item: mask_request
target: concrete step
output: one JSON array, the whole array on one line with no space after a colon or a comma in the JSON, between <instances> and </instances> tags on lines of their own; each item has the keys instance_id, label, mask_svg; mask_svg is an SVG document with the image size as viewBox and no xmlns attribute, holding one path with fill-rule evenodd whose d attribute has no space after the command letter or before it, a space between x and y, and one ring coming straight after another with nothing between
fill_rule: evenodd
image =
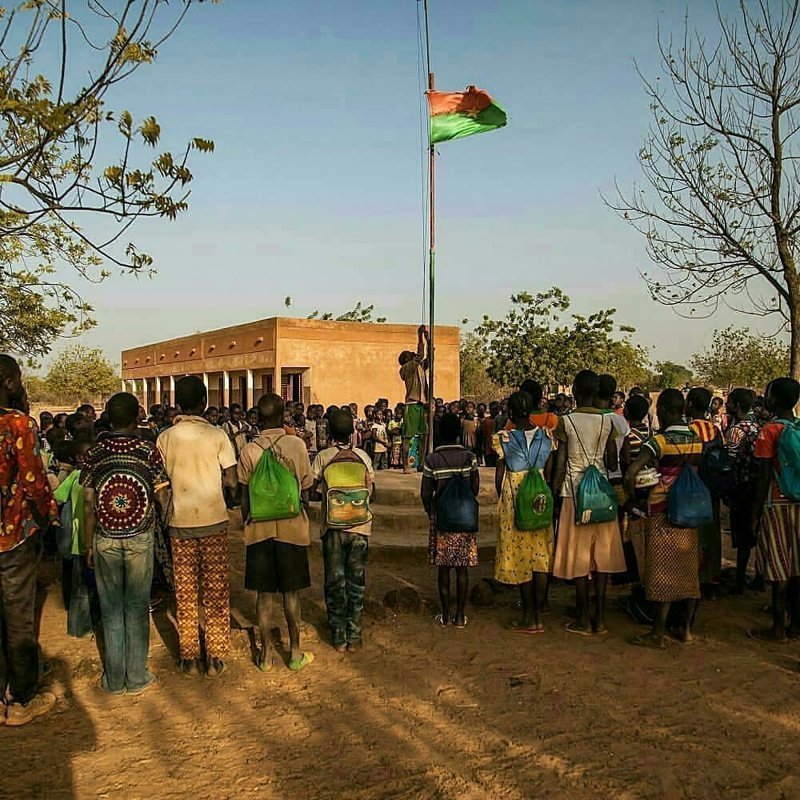
<instances>
[{"instance_id":1,"label":"concrete step","mask_svg":"<svg viewBox=\"0 0 800 800\"><path fill-rule=\"evenodd\" d=\"M370 506L373 516L373 532L403 533L403 532L423 534L427 536L429 529L429 520L421 505L417 507L398 506L375 503ZM480 530L486 532L490 532L494 535L497 529L497 513L495 507L481 506L479 512ZM321 521L321 506L317 503L312 503L309 508L309 517L312 523L319 525Z\"/></svg>"}]
</instances>

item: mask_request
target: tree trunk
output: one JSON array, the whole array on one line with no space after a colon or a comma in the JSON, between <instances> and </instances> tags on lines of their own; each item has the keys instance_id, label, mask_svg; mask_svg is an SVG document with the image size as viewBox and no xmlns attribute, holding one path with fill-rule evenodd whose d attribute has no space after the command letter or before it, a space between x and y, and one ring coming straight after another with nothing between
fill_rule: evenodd
<instances>
[{"instance_id":1,"label":"tree trunk","mask_svg":"<svg viewBox=\"0 0 800 800\"><path fill-rule=\"evenodd\" d=\"M790 319L791 327L790 350L790 376L796 380L800 381L800 296L793 294L790 305Z\"/></svg>"}]
</instances>

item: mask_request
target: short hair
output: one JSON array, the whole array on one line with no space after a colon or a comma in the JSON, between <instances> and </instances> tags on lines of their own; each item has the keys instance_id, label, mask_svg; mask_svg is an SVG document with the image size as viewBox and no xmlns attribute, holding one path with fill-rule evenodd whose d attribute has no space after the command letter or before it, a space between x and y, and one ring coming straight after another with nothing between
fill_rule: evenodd
<instances>
[{"instance_id":1,"label":"short hair","mask_svg":"<svg viewBox=\"0 0 800 800\"><path fill-rule=\"evenodd\" d=\"M508 401L509 414L512 420L523 419L528 417L533 412L533 403L531 395L525 391L519 391L512 394Z\"/></svg>"},{"instance_id":2,"label":"short hair","mask_svg":"<svg viewBox=\"0 0 800 800\"><path fill-rule=\"evenodd\" d=\"M406 351L401 352L398 358L398 363L402 366L414 359L416 354L414 352L406 350Z\"/></svg>"},{"instance_id":3,"label":"short hair","mask_svg":"<svg viewBox=\"0 0 800 800\"><path fill-rule=\"evenodd\" d=\"M66 433L64 429L65 428L53 427L45 434L45 438L53 451L55 452L55 446L59 443L65 441Z\"/></svg>"},{"instance_id":4,"label":"short hair","mask_svg":"<svg viewBox=\"0 0 800 800\"><path fill-rule=\"evenodd\" d=\"M269 393L262 396L259 400L257 405L259 417L259 421L265 423L273 422L280 426L284 418L285 404L283 399L278 395L274 393Z\"/></svg>"},{"instance_id":5,"label":"short hair","mask_svg":"<svg viewBox=\"0 0 800 800\"><path fill-rule=\"evenodd\" d=\"M76 413L79 413L88 415L93 412L97 413L96 410L92 404L88 403L84 403L76 409Z\"/></svg>"},{"instance_id":6,"label":"short hair","mask_svg":"<svg viewBox=\"0 0 800 800\"><path fill-rule=\"evenodd\" d=\"M76 412L67 416L65 422L65 427L68 433L73 436L77 429L78 423L82 420L88 420L88 418L83 414Z\"/></svg>"},{"instance_id":7,"label":"short hair","mask_svg":"<svg viewBox=\"0 0 800 800\"><path fill-rule=\"evenodd\" d=\"M788 377L782 377L774 380L769 384L768 393L772 395L778 407L783 410L788 410L794 408L800 400L800 383L793 379Z\"/></svg>"},{"instance_id":8,"label":"short hair","mask_svg":"<svg viewBox=\"0 0 800 800\"><path fill-rule=\"evenodd\" d=\"M753 407L755 400L755 392L746 388L739 387L733 389L728 396L729 401L737 406L743 412L748 413Z\"/></svg>"},{"instance_id":9,"label":"short hair","mask_svg":"<svg viewBox=\"0 0 800 800\"><path fill-rule=\"evenodd\" d=\"M543 392L541 384L539 382L532 379L526 379L520 386L520 390L529 393L533 403L533 408L538 408L541 403Z\"/></svg>"},{"instance_id":10,"label":"short hair","mask_svg":"<svg viewBox=\"0 0 800 800\"><path fill-rule=\"evenodd\" d=\"M235 410L243 410L243 408L241 404L237 403L232 403L230 406L230 411L232 412Z\"/></svg>"},{"instance_id":11,"label":"short hair","mask_svg":"<svg viewBox=\"0 0 800 800\"><path fill-rule=\"evenodd\" d=\"M215 406L208 406L205 411L206 416L207 415L212 412L217 413L219 413L219 409Z\"/></svg>"},{"instance_id":12,"label":"short hair","mask_svg":"<svg viewBox=\"0 0 800 800\"><path fill-rule=\"evenodd\" d=\"M657 408L659 417L664 416L674 416L672 417L682 416L685 405L685 401L681 390L670 388L662 391L659 396L657 403Z\"/></svg>"},{"instance_id":13,"label":"short hair","mask_svg":"<svg viewBox=\"0 0 800 800\"><path fill-rule=\"evenodd\" d=\"M121 392L114 395L107 401L106 408L109 423L116 429L128 427L138 420L139 405L138 400L134 395L126 392Z\"/></svg>"},{"instance_id":14,"label":"short hair","mask_svg":"<svg viewBox=\"0 0 800 800\"><path fill-rule=\"evenodd\" d=\"M329 426L330 434L334 440L341 442L348 440L354 431L354 423L352 413L343 409L337 409L330 414L329 419Z\"/></svg>"},{"instance_id":15,"label":"short hair","mask_svg":"<svg viewBox=\"0 0 800 800\"><path fill-rule=\"evenodd\" d=\"M582 397L582 399L593 398L597 396L599 391L599 377L597 373L591 370L582 370L576 374L573 384L573 395Z\"/></svg>"},{"instance_id":16,"label":"short hair","mask_svg":"<svg viewBox=\"0 0 800 800\"><path fill-rule=\"evenodd\" d=\"M76 447L87 446L93 446L96 441L95 433L93 428L79 430L73 438L73 442Z\"/></svg>"},{"instance_id":17,"label":"short hair","mask_svg":"<svg viewBox=\"0 0 800 800\"><path fill-rule=\"evenodd\" d=\"M163 406L160 404L154 404L150 406L149 411L150 416L154 416L159 413L163 411Z\"/></svg>"},{"instance_id":18,"label":"short hair","mask_svg":"<svg viewBox=\"0 0 800 800\"><path fill-rule=\"evenodd\" d=\"M641 422L647 416L649 405L646 398L641 395L634 395L627 400L624 407L625 411L625 416L629 421L636 422Z\"/></svg>"},{"instance_id":19,"label":"short hair","mask_svg":"<svg viewBox=\"0 0 800 800\"><path fill-rule=\"evenodd\" d=\"M207 390L202 380L195 376L186 376L179 379L175 385L175 401L182 411L187 412L196 410L201 407L205 408L207 401Z\"/></svg>"},{"instance_id":20,"label":"short hair","mask_svg":"<svg viewBox=\"0 0 800 800\"><path fill-rule=\"evenodd\" d=\"M598 386L597 397L603 400L610 401L615 393L617 386L617 382L615 377L609 374L602 374L598 376Z\"/></svg>"},{"instance_id":21,"label":"short hair","mask_svg":"<svg viewBox=\"0 0 800 800\"><path fill-rule=\"evenodd\" d=\"M712 393L707 389L703 387L695 387L690 390L686 397L686 403L688 408L696 412L705 414L709 409L712 397Z\"/></svg>"},{"instance_id":22,"label":"short hair","mask_svg":"<svg viewBox=\"0 0 800 800\"><path fill-rule=\"evenodd\" d=\"M14 378L22 372L17 361L11 356L7 354L0 354L0 380Z\"/></svg>"},{"instance_id":23,"label":"short hair","mask_svg":"<svg viewBox=\"0 0 800 800\"><path fill-rule=\"evenodd\" d=\"M52 422L54 418L51 412L45 410L39 413L39 419L40 425L43 425L46 419Z\"/></svg>"},{"instance_id":24,"label":"short hair","mask_svg":"<svg viewBox=\"0 0 800 800\"><path fill-rule=\"evenodd\" d=\"M439 422L439 430L441 438L447 444L455 443L458 439L461 433L461 421L457 414L445 413L441 418Z\"/></svg>"}]
</instances>

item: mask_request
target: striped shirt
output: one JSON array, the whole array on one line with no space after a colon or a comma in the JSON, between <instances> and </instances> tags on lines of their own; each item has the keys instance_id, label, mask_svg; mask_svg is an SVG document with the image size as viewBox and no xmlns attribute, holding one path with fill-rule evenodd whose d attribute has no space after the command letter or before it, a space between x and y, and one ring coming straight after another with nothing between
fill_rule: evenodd
<instances>
[{"instance_id":1,"label":"striped shirt","mask_svg":"<svg viewBox=\"0 0 800 800\"><path fill-rule=\"evenodd\" d=\"M478 492L480 480L478 464L474 453L459 445L445 445L438 448L432 453L427 456L424 464L421 491L421 498L426 511L430 514L433 507L433 501L436 494L441 491L449 480L454 477L460 475L468 478L476 496Z\"/></svg>"}]
</instances>

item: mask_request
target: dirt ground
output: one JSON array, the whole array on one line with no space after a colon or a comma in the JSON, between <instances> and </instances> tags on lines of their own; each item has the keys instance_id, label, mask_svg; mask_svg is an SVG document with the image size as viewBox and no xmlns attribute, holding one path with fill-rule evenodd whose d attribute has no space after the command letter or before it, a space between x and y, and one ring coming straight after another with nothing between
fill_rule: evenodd
<instances>
[{"instance_id":1,"label":"dirt ground","mask_svg":"<svg viewBox=\"0 0 800 800\"><path fill-rule=\"evenodd\" d=\"M155 614L150 662L160 684L141 697L109 698L96 689L100 663L94 639L68 639L54 563L43 566L41 644L52 671L45 678L59 698L55 713L21 729L0 728L1 798L112 798L160 800L170 798L508 798L800 798L797 742L800 731L799 646L762 646L745 637L747 627L768 621L760 610L767 595L713 601L703 605L694 646L671 645L666 652L641 651L627 642L640 629L618 609L609 614L610 636L584 639L563 632L564 608L572 598L569 586L555 588L546 636L526 637L503 630L515 613L515 593L501 594L493 607L470 609L467 629L439 629L432 620L436 578L422 551L371 550L368 572L368 617L365 649L359 655L339 655L328 645L321 594L321 557L312 546L313 587L304 600L305 646L316 654L316 663L296 675L281 665L264 675L251 664L249 633L237 629L229 671L217 681L184 678L176 671L176 638L163 604ZM240 528L231 537L233 608L237 620L253 620L253 599L241 589L243 552ZM385 592L411 584L431 603L430 613L382 614ZM492 571L488 556L472 574L473 584Z\"/></svg>"}]
</instances>

